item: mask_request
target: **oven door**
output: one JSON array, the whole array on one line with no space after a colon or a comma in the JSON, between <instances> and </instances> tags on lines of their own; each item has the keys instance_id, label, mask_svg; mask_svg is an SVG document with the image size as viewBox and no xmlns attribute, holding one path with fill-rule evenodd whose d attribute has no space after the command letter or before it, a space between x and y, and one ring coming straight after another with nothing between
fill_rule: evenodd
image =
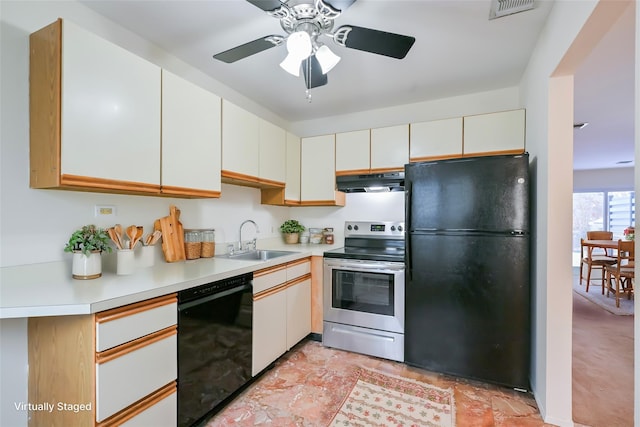
<instances>
[{"instance_id":1,"label":"oven door","mask_svg":"<svg viewBox=\"0 0 640 427\"><path fill-rule=\"evenodd\" d=\"M323 274L324 304L324 321L332 322L399 333L404 333L404 294L405 288L404 263L347 259L325 258Z\"/></svg>"}]
</instances>

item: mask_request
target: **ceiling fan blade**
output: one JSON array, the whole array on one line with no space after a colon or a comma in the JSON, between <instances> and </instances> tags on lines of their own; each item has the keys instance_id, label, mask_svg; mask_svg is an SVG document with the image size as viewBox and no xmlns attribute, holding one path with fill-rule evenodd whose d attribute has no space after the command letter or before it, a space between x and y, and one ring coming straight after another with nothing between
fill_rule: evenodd
<instances>
[{"instance_id":1,"label":"ceiling fan blade","mask_svg":"<svg viewBox=\"0 0 640 427\"><path fill-rule=\"evenodd\" d=\"M338 44L346 47L400 59L405 57L415 41L414 37L392 33L361 27L350 25L339 27L334 33L334 41Z\"/></svg>"},{"instance_id":2,"label":"ceiling fan blade","mask_svg":"<svg viewBox=\"0 0 640 427\"><path fill-rule=\"evenodd\" d=\"M281 6L282 8L282 2L278 0L247 0L248 2L261 9L267 12L279 9Z\"/></svg>"},{"instance_id":3,"label":"ceiling fan blade","mask_svg":"<svg viewBox=\"0 0 640 427\"><path fill-rule=\"evenodd\" d=\"M276 35L269 35L238 46L220 53L213 55L214 58L227 63L231 63L281 44L283 41L283 37Z\"/></svg>"},{"instance_id":4,"label":"ceiling fan blade","mask_svg":"<svg viewBox=\"0 0 640 427\"><path fill-rule=\"evenodd\" d=\"M327 75L322 73L319 61L316 59L315 54L302 61L302 68L307 89L310 89L321 86L326 85L328 81Z\"/></svg>"},{"instance_id":5,"label":"ceiling fan blade","mask_svg":"<svg viewBox=\"0 0 640 427\"><path fill-rule=\"evenodd\" d=\"M340 11L341 12L343 12L353 4L356 0L324 0L324 3L328 4L333 8Z\"/></svg>"}]
</instances>

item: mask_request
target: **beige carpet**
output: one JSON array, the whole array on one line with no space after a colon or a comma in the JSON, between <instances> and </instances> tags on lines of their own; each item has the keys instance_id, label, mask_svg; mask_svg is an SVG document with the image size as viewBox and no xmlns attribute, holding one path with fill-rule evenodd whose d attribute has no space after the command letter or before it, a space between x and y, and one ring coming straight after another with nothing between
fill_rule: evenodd
<instances>
[{"instance_id":1,"label":"beige carpet","mask_svg":"<svg viewBox=\"0 0 640 427\"><path fill-rule=\"evenodd\" d=\"M633 417L634 403L633 398L634 360L633 316L621 316L612 314L574 292L573 299L573 419L576 423L593 427L633 427ZM600 294L600 289L596 287L597 293Z\"/></svg>"},{"instance_id":2,"label":"beige carpet","mask_svg":"<svg viewBox=\"0 0 640 427\"><path fill-rule=\"evenodd\" d=\"M356 427L399 426L446 427L453 427L455 423L453 396L453 389L441 389L426 383L360 368L353 372L353 387L334 416L329 425L333 427L343 426Z\"/></svg>"},{"instance_id":3,"label":"beige carpet","mask_svg":"<svg viewBox=\"0 0 640 427\"><path fill-rule=\"evenodd\" d=\"M610 294L607 298L606 289L604 296L602 293L602 286L600 281L592 281L588 292L586 292L586 285L584 279L582 285L579 284L579 276L574 276L573 285L573 291L583 297L607 311L613 314L620 315L634 315L634 298L629 299L625 296L620 297L620 307L616 307L614 294Z\"/></svg>"}]
</instances>

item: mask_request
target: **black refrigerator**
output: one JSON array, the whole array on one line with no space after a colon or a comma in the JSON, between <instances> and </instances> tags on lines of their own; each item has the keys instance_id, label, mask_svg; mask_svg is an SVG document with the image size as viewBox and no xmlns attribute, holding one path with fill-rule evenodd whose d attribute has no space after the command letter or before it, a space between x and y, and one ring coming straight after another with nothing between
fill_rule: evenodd
<instances>
[{"instance_id":1,"label":"black refrigerator","mask_svg":"<svg viewBox=\"0 0 640 427\"><path fill-rule=\"evenodd\" d=\"M530 299L529 172L528 154L456 159L409 164L405 166L406 224L405 363L429 370L498 384L529 391L531 308Z\"/></svg>"}]
</instances>

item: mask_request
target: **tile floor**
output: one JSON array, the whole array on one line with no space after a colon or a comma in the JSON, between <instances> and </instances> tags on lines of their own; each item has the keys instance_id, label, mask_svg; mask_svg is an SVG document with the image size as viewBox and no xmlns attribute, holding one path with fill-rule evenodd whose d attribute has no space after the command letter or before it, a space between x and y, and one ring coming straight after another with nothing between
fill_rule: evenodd
<instances>
[{"instance_id":1,"label":"tile floor","mask_svg":"<svg viewBox=\"0 0 640 427\"><path fill-rule=\"evenodd\" d=\"M453 388L457 427L493 426L512 427L548 426L542 420L532 395L500 387L429 372L391 361L323 347L318 341L304 341L278 361L273 369L266 372L263 376L208 422L207 427L268 425L279 427L299 426L312 427L327 426L336 410L350 391L347 380L348 373L355 367L359 366L430 383L441 388Z\"/></svg>"}]
</instances>

